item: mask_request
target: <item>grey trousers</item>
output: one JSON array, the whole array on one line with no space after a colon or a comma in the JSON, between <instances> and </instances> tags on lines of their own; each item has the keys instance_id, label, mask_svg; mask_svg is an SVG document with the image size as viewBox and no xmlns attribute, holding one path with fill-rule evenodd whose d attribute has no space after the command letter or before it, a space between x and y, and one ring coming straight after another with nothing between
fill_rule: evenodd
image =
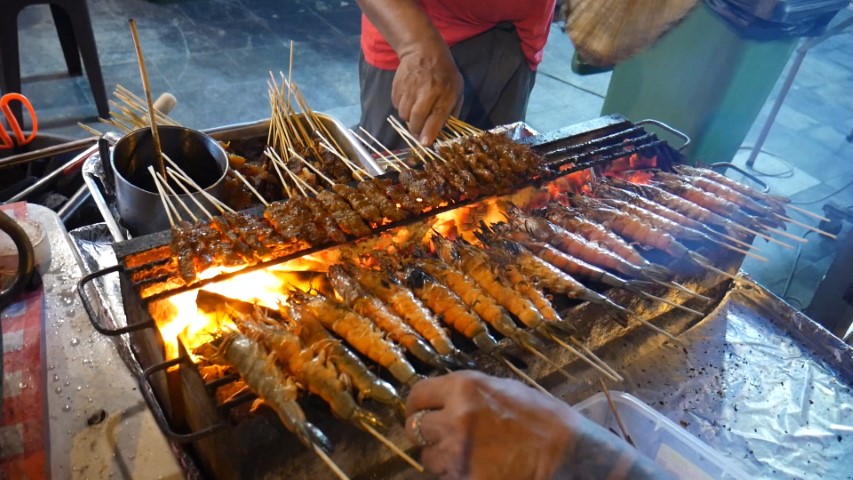
<instances>
[{"instance_id":1,"label":"grey trousers","mask_svg":"<svg viewBox=\"0 0 853 480\"><path fill-rule=\"evenodd\" d=\"M451 52L464 81L464 99L459 118L481 129L488 129L498 125L524 120L530 94L535 83L535 72L531 70L522 51L519 38L511 23L497 25L499 26L451 47ZM367 63L361 54L359 65L362 110L360 124L390 149L405 148L406 144L386 121L388 115L399 116L391 101L391 91L395 71L382 70Z\"/></svg>"}]
</instances>

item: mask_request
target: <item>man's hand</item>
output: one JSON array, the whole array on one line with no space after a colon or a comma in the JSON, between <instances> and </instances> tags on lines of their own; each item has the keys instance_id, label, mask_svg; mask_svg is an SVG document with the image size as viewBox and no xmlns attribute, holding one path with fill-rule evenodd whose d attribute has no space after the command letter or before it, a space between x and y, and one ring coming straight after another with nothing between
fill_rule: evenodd
<instances>
[{"instance_id":1,"label":"man's hand","mask_svg":"<svg viewBox=\"0 0 853 480\"><path fill-rule=\"evenodd\" d=\"M462 103L463 89L463 80L446 45L442 42L438 45L420 45L410 51L399 53L400 63L395 75L392 88L392 103L397 109L401 119L407 123L410 131L424 145L432 144L449 117L458 113Z\"/></svg>"},{"instance_id":2,"label":"man's hand","mask_svg":"<svg viewBox=\"0 0 853 480\"><path fill-rule=\"evenodd\" d=\"M448 47L441 36L416 0L356 0L363 12L393 48L400 60L392 86L392 103L413 134L423 144L433 143L450 115L458 113L462 105L463 81Z\"/></svg>"},{"instance_id":3,"label":"man's hand","mask_svg":"<svg viewBox=\"0 0 853 480\"><path fill-rule=\"evenodd\" d=\"M413 441L423 447L421 457L424 466L445 480L457 479L520 480L580 479L645 480L670 478L666 473L615 435L582 416L570 406L550 396L541 393L517 381L493 377L474 371L461 371L417 382L412 389L406 404L406 432Z\"/></svg>"},{"instance_id":4,"label":"man's hand","mask_svg":"<svg viewBox=\"0 0 853 480\"><path fill-rule=\"evenodd\" d=\"M493 377L474 371L464 371L424 380L414 386L407 400L407 431L415 443L427 442L422 451L422 461L427 469L440 475L444 479L551 479L561 464L571 436L571 418L578 415L566 404L515 381ZM417 411L424 411L417 428L412 417Z\"/></svg>"}]
</instances>

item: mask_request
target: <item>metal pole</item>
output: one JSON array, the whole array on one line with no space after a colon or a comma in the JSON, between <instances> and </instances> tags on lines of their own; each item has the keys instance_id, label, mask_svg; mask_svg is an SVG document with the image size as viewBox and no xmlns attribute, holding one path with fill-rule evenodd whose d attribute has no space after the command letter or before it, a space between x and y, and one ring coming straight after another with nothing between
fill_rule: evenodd
<instances>
[{"instance_id":1,"label":"metal pole","mask_svg":"<svg viewBox=\"0 0 853 480\"><path fill-rule=\"evenodd\" d=\"M769 115L763 126L758 138L746 162L746 166L752 168L757 157L760 152L778 113L789 91L805 57L809 50L827 39L843 31L848 27L853 24L853 16L845 21L828 30L821 36L808 39L798 50L793 64L788 74L780 92L774 103Z\"/></svg>"}]
</instances>

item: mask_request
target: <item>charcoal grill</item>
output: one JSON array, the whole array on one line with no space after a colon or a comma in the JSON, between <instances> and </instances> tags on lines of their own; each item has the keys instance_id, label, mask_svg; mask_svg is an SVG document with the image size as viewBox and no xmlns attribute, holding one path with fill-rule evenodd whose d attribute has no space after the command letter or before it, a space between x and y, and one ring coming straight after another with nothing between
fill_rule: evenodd
<instances>
[{"instance_id":1,"label":"charcoal grill","mask_svg":"<svg viewBox=\"0 0 853 480\"><path fill-rule=\"evenodd\" d=\"M327 475L324 465L290 435L272 414L247 414L252 395L246 393L220 404L213 395L217 388L237 378L231 375L206 384L179 340L179 357L167 360L162 336L148 310L154 302L225 279L287 261L329 247L322 245L187 285L176 276L169 245L170 233L165 231L114 244L118 265L84 276L77 287L95 330L107 336L129 335L134 355L134 371L142 371L139 380L145 397L164 433L181 447L198 469L217 478L248 478L274 474L298 479ZM620 116L609 116L547 134L533 136L523 140L544 157L550 174L530 181L530 185L541 185L559 177L581 171L599 172L621 159L654 159L654 167L666 169L682 160L680 152L644 128L650 124L670 130L689 142L685 136L655 121L633 123ZM405 465L353 427L331 418L324 406L313 405L308 398L306 408L309 418L337 444L336 462L357 478L405 478L409 471ZM579 335L592 350L616 342L628 342L646 348L658 346L664 341L644 328L617 329L615 324L600 321L603 313L597 306L583 303L571 311ZM109 274L119 274L127 325L115 328L100 324L97 301L90 294L90 283ZM642 300L624 292L609 292L609 296L639 317L671 332L681 332L699 320L665 306L651 308ZM691 281L689 288L717 300L725 294L729 282L716 275L706 275L680 268ZM549 390L565 382L554 369L539 361L519 355L528 374ZM702 252L724 271L736 272L743 256L717 249ZM565 351L552 348L544 351L557 363L580 375L586 369ZM511 375L504 366L486 357L477 357L481 367L492 374ZM653 292L696 309L709 308L677 292ZM378 227L376 233L422 221L423 217ZM433 210L429 215L459 208L482 198ZM389 437L405 446L401 429L391 429Z\"/></svg>"}]
</instances>

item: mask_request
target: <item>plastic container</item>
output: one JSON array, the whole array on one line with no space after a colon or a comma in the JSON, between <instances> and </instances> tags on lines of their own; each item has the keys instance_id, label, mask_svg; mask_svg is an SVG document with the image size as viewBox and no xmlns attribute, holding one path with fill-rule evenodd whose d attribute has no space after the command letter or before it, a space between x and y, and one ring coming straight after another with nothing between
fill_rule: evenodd
<instances>
[{"instance_id":1,"label":"plastic container","mask_svg":"<svg viewBox=\"0 0 853 480\"><path fill-rule=\"evenodd\" d=\"M726 458L670 420L635 397L622 392L611 391L610 394L628 433L634 441L638 451L647 456L676 478L687 480L733 479L746 480L750 478L743 470L733 464L732 460ZM615 432L621 432L604 393L599 393L574 406L587 418Z\"/></svg>"}]
</instances>

